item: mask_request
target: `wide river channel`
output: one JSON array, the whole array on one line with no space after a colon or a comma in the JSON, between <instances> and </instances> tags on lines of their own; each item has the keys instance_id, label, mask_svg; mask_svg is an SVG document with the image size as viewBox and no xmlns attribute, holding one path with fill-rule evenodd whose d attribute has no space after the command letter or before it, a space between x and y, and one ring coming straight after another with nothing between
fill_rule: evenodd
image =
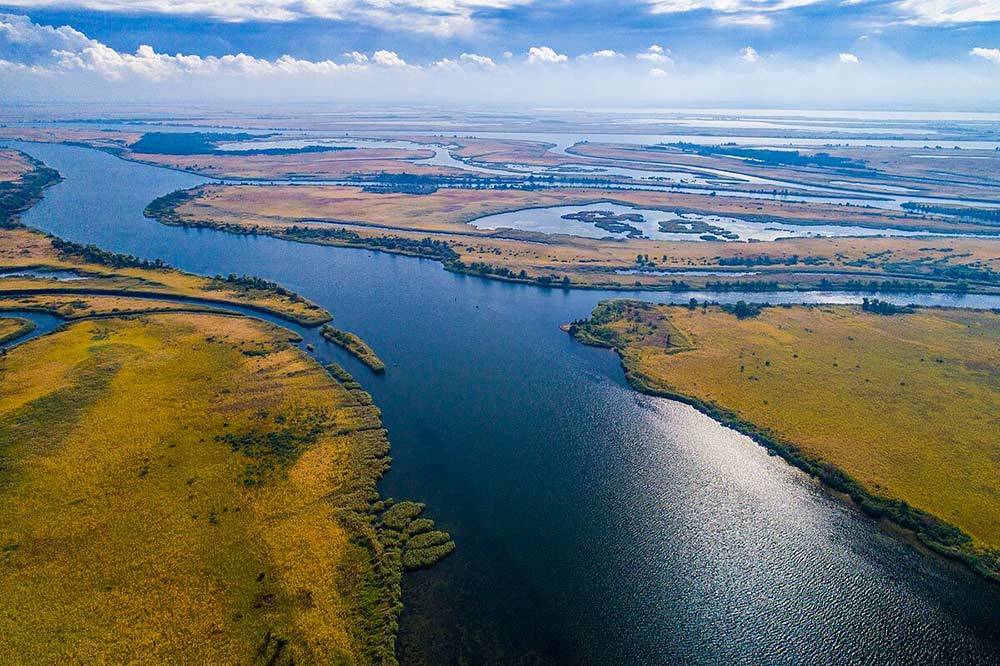
<instances>
[{"instance_id":1,"label":"wide river channel","mask_svg":"<svg viewBox=\"0 0 1000 666\"><path fill-rule=\"evenodd\" d=\"M320 359L337 359L373 393L392 441L394 464L381 486L383 495L428 502L428 514L453 535L459 549L439 566L404 578L404 613L398 649L403 664L714 664L745 663L1000 664L1000 586L986 583L956 565L928 556L861 514L749 440L680 403L642 396L629 389L613 353L578 345L557 325L586 316L599 299L624 295L662 300L686 300L691 294L633 294L542 289L450 274L434 261L164 226L142 217L143 206L159 195L203 182L199 177L123 161L95 150L58 145L13 144L59 170L66 180L47 191L44 200L22 217L27 224L75 241L164 261L203 274L249 273L282 283L332 311L336 325L358 333L371 343L390 367L380 378L310 334ZM895 300L1000 308L997 297L901 296ZM755 296L756 300L854 302L860 295L811 293Z\"/></svg>"}]
</instances>

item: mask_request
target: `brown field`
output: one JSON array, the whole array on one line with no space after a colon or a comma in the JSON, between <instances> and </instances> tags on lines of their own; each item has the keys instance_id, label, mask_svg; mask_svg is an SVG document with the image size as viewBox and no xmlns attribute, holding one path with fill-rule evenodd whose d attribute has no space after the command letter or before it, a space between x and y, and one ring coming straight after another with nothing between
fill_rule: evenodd
<instances>
[{"instance_id":1,"label":"brown field","mask_svg":"<svg viewBox=\"0 0 1000 666\"><path fill-rule=\"evenodd\" d=\"M24 175L31 171L33 167L32 163L25 157L23 153L14 150L0 149L0 182L16 182L21 179Z\"/></svg>"},{"instance_id":2,"label":"brown field","mask_svg":"<svg viewBox=\"0 0 1000 666\"><path fill-rule=\"evenodd\" d=\"M361 601L374 565L369 550L361 544L374 534L367 520L352 519L356 490L371 487L385 465L357 463L388 448L376 408L364 405L317 364L285 342L287 331L247 318L200 314L170 314L85 321L14 348L0 362L0 458L0 652L25 663L191 663L372 664L370 616Z\"/></svg>"},{"instance_id":3,"label":"brown field","mask_svg":"<svg viewBox=\"0 0 1000 666\"><path fill-rule=\"evenodd\" d=\"M467 173L461 170L429 165L414 165L407 160L428 158L434 154L430 151L375 148L365 148L356 150L279 155L166 155L128 152L124 157L140 162L200 173L207 176L249 179L337 179L357 174L404 173L423 175L459 175Z\"/></svg>"},{"instance_id":4,"label":"brown field","mask_svg":"<svg viewBox=\"0 0 1000 666\"><path fill-rule=\"evenodd\" d=\"M644 146L594 143L576 145L569 151L582 157L599 158L594 161L627 162L709 168L740 172L755 176L830 187L830 180L857 182L861 185L838 186L867 191L873 195L886 193L875 187L865 187L864 183L902 186L916 190L915 196L963 197L1000 202L997 192L1000 185L1000 156L994 151L952 150L870 147L835 148L804 146L798 148L804 155L818 152L865 161L870 168L878 170L883 176L866 176L862 173L840 173L836 169L763 165L721 156L704 156L685 152L678 149L651 150ZM911 156L919 154L947 155L949 159L918 159ZM963 159L950 159L958 154Z\"/></svg>"},{"instance_id":5,"label":"brown field","mask_svg":"<svg viewBox=\"0 0 1000 666\"><path fill-rule=\"evenodd\" d=\"M724 215L767 215L785 221L804 219L821 224L835 221L839 212L844 222L897 226L928 224L916 217L862 209L816 206L651 192L573 190L569 189L524 191L442 189L430 195L366 193L357 188L325 186L208 186L196 191L195 199L179 204L173 223L211 226L237 232L267 233L286 237L291 225L318 229L346 227L366 239L390 236L418 240L429 237L448 243L464 264L483 262L532 276L551 274L570 277L573 284L585 286L656 286L670 283L673 277L650 275L615 275L614 270L634 268L637 254L648 255L658 269L724 268L726 260L767 256L778 262L796 256L801 260L793 266L756 266L757 279L780 280L781 286L800 287L815 286L824 276L835 283L848 278L870 279L874 276L908 277L937 280L933 272L944 267L964 266L1000 273L1000 241L964 238L907 239L885 238L792 239L765 243L708 243L643 240L604 240L475 229L468 221L487 214L528 207L611 200L643 206ZM684 281L694 286L721 279L684 276ZM345 244L333 239L322 239L332 244Z\"/></svg>"},{"instance_id":6,"label":"brown field","mask_svg":"<svg viewBox=\"0 0 1000 666\"><path fill-rule=\"evenodd\" d=\"M679 395L734 413L734 422L748 422L778 441L790 443L811 459L827 463L848 474L873 495L898 499L956 526L973 538L975 548L988 547L1000 552L1000 443L997 439L997 415L1000 411L1000 314L954 309L921 309L913 313L888 316L866 313L856 306L765 307L759 316L740 320L717 307L697 308L646 305L627 301L610 301L600 305L584 328L584 340L617 347L633 385L652 393Z\"/></svg>"},{"instance_id":7,"label":"brown field","mask_svg":"<svg viewBox=\"0 0 1000 666\"><path fill-rule=\"evenodd\" d=\"M107 148L119 150L136 141L142 136L142 132L91 129L0 127L0 139L5 139L52 143L74 142L87 144L99 148Z\"/></svg>"}]
</instances>

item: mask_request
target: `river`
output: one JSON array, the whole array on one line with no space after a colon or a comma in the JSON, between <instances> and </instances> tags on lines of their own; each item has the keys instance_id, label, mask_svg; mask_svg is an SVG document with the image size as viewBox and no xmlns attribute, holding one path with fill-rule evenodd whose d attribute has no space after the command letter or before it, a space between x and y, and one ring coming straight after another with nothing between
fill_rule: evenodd
<instances>
[{"instance_id":1,"label":"river","mask_svg":"<svg viewBox=\"0 0 1000 666\"><path fill-rule=\"evenodd\" d=\"M158 195L205 181L196 176L122 161L99 151L59 145L13 144L59 170L66 179L22 217L26 223L69 239L151 258L202 274L249 273L280 282L332 311L335 325L356 332L369 341L390 367L384 377L373 376L352 359L309 334L320 359L335 358L353 372L376 399L392 441L394 464L381 486L383 495L427 501L430 515L457 540L459 550L433 570L406 575L399 652L403 664L934 663L1000 664L1000 587L983 582L956 565L923 555L746 438L679 403L638 395L627 387L614 354L576 344L557 325L586 315L599 299L630 294L543 289L455 275L428 260L160 225L142 217L143 206ZM814 293L759 296L759 300L857 301L859 295ZM922 302L998 307L996 297L941 295ZM657 300L686 300L687 294L632 294ZM892 296L894 301L922 301L922 296Z\"/></svg>"}]
</instances>

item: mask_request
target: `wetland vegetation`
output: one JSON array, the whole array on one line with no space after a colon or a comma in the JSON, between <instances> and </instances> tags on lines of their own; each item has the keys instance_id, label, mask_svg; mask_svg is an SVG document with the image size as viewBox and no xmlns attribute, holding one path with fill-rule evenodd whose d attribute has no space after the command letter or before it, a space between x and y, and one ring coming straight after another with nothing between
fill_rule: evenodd
<instances>
[{"instance_id":1,"label":"wetland vegetation","mask_svg":"<svg viewBox=\"0 0 1000 666\"><path fill-rule=\"evenodd\" d=\"M995 415L1000 407L997 348L1000 343L1000 316L996 312L949 309L902 308L866 299L864 306L802 306L762 307L752 305L685 307L630 301L603 301L587 319L567 327L577 341L616 349L629 382L639 391L681 400L749 436L831 487L850 496L868 514L890 520L915 532L922 542L942 554L959 559L984 576L1000 581L1000 509L994 501L1000 472L995 455Z\"/></svg>"},{"instance_id":2,"label":"wetland vegetation","mask_svg":"<svg viewBox=\"0 0 1000 666\"><path fill-rule=\"evenodd\" d=\"M33 663L117 661L290 664L320 663L395 664L402 571L430 566L454 551L455 543L424 517L392 530L401 504L380 498L375 484L389 467L387 435L371 396L342 368L326 370L296 346L300 338L284 328L226 310L227 305L259 310L310 326L330 319L326 311L272 282L243 274L204 278L172 269L163 262L110 252L36 232L11 221L0 233L0 273L18 273L0 280L0 309L54 313L69 322L52 332L17 345L0 355L0 578L3 582L0 651ZM0 343L18 339L35 327L30 320L0 316ZM53 270L79 278L63 281L45 278ZM354 348L371 350L359 337L347 333Z\"/></svg>"},{"instance_id":3,"label":"wetland vegetation","mask_svg":"<svg viewBox=\"0 0 1000 666\"><path fill-rule=\"evenodd\" d=\"M371 369L375 374L384 374L386 369L385 363L381 360L372 348L354 333L341 330L326 324L320 329L321 335L327 340L336 344L346 350Z\"/></svg>"},{"instance_id":4,"label":"wetland vegetation","mask_svg":"<svg viewBox=\"0 0 1000 666\"><path fill-rule=\"evenodd\" d=\"M371 249L437 259L451 270L513 281L586 288L671 290L681 288L667 270L685 270L684 288L733 290L746 286L734 277L710 275L712 269L729 266L752 266L764 269L759 283L771 289L802 289L853 290L858 283L900 282L902 289L952 291L991 291L1000 287L1000 241L968 237L936 237L933 244L922 238L856 237L794 238L752 243L708 243L638 238L638 220L604 219L630 238L589 238L512 229L479 229L471 223L484 215L538 205L607 202L632 206L659 207L681 217L667 222L665 231L729 240L733 234L710 220L695 219L692 215L747 217L757 215L788 224L806 214L814 224L837 222L864 225L909 225L929 223L914 216L841 207L800 206L784 203L723 201L707 206L710 198L637 191L597 192L590 190L488 191L442 190L426 195L369 193L358 188L333 186L208 186L170 194L150 204L146 214L166 224L217 229L238 234L265 234L297 241ZM639 273L631 274L636 254L651 258ZM588 224L597 219L586 209Z\"/></svg>"}]
</instances>

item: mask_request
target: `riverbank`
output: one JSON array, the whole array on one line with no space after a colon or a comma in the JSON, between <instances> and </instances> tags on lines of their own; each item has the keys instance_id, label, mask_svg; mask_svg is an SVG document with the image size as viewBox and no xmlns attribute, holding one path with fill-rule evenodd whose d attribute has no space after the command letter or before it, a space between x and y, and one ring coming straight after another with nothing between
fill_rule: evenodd
<instances>
[{"instance_id":1,"label":"riverbank","mask_svg":"<svg viewBox=\"0 0 1000 666\"><path fill-rule=\"evenodd\" d=\"M592 238L509 229L482 230L469 222L507 207L528 210L528 202L549 205L571 201L594 202L594 192L491 192L449 191L432 195L372 194L351 187L209 186L171 193L150 203L145 215L162 223L189 228L207 228L243 235L265 235L299 242L365 249L436 259L451 271L512 282L570 288L686 291L691 289L760 291L795 290L992 292L1000 290L1000 241L970 237L842 237L785 239L754 243L671 241L640 239ZM613 199L627 205L640 204L668 209L672 204L660 193L614 193ZM876 212L861 211L850 215L870 216ZM752 280L739 275L752 269ZM910 217L907 224L921 223ZM727 211L735 204L724 202Z\"/></svg>"},{"instance_id":2,"label":"riverbank","mask_svg":"<svg viewBox=\"0 0 1000 666\"><path fill-rule=\"evenodd\" d=\"M4 381L0 391L0 430L5 468L0 490L1 569L5 583L2 651L42 663L58 654L82 661L131 659L251 662L256 654L273 663L301 662L320 653L357 663L394 663L393 646L400 591L389 583L399 570L377 538L378 502L375 483L388 467L388 442L375 407L367 406L287 340L288 332L252 318L172 313L80 321L11 349L3 359ZM68 654L62 641L67 634L76 637Z\"/></svg>"},{"instance_id":3,"label":"riverbank","mask_svg":"<svg viewBox=\"0 0 1000 666\"><path fill-rule=\"evenodd\" d=\"M38 663L60 658L84 661L164 661L306 663L317 658L361 664L394 664L403 570L429 567L455 550L455 543L426 517L400 523L402 504L380 498L376 484L389 467L387 434L371 396L345 372L329 372L297 347L302 338L286 329L238 313L249 309L312 327L330 319L327 311L274 283L247 276L204 278L152 261L73 243L10 222L0 233L0 309L54 313L68 322L55 330L8 348L0 358L0 460L0 576L6 583L0 615L0 650ZM31 322L0 317L0 342L24 337ZM66 635L74 637L71 653L66 653Z\"/></svg>"},{"instance_id":4,"label":"riverbank","mask_svg":"<svg viewBox=\"0 0 1000 666\"><path fill-rule=\"evenodd\" d=\"M984 577L1000 581L1000 524L992 498L999 476L992 437L1000 397L991 383L1000 319L996 313L938 309L886 316L844 306L732 308L733 315L717 306L659 306L633 301L605 301L587 319L566 327L579 342L616 349L630 385L641 392L682 401L751 438L832 488L850 496L869 516L884 518L913 531L921 541L939 553L962 561Z\"/></svg>"},{"instance_id":5,"label":"riverbank","mask_svg":"<svg viewBox=\"0 0 1000 666\"><path fill-rule=\"evenodd\" d=\"M0 317L0 345L2 345L22 337L30 333L35 330L35 324L25 319L16 317Z\"/></svg>"},{"instance_id":6,"label":"riverbank","mask_svg":"<svg viewBox=\"0 0 1000 666\"><path fill-rule=\"evenodd\" d=\"M61 181L61 177L58 172L46 166L41 162L20 151L5 149L0 149L0 227L6 227L14 223L17 214L28 209L40 200L45 189Z\"/></svg>"}]
</instances>

